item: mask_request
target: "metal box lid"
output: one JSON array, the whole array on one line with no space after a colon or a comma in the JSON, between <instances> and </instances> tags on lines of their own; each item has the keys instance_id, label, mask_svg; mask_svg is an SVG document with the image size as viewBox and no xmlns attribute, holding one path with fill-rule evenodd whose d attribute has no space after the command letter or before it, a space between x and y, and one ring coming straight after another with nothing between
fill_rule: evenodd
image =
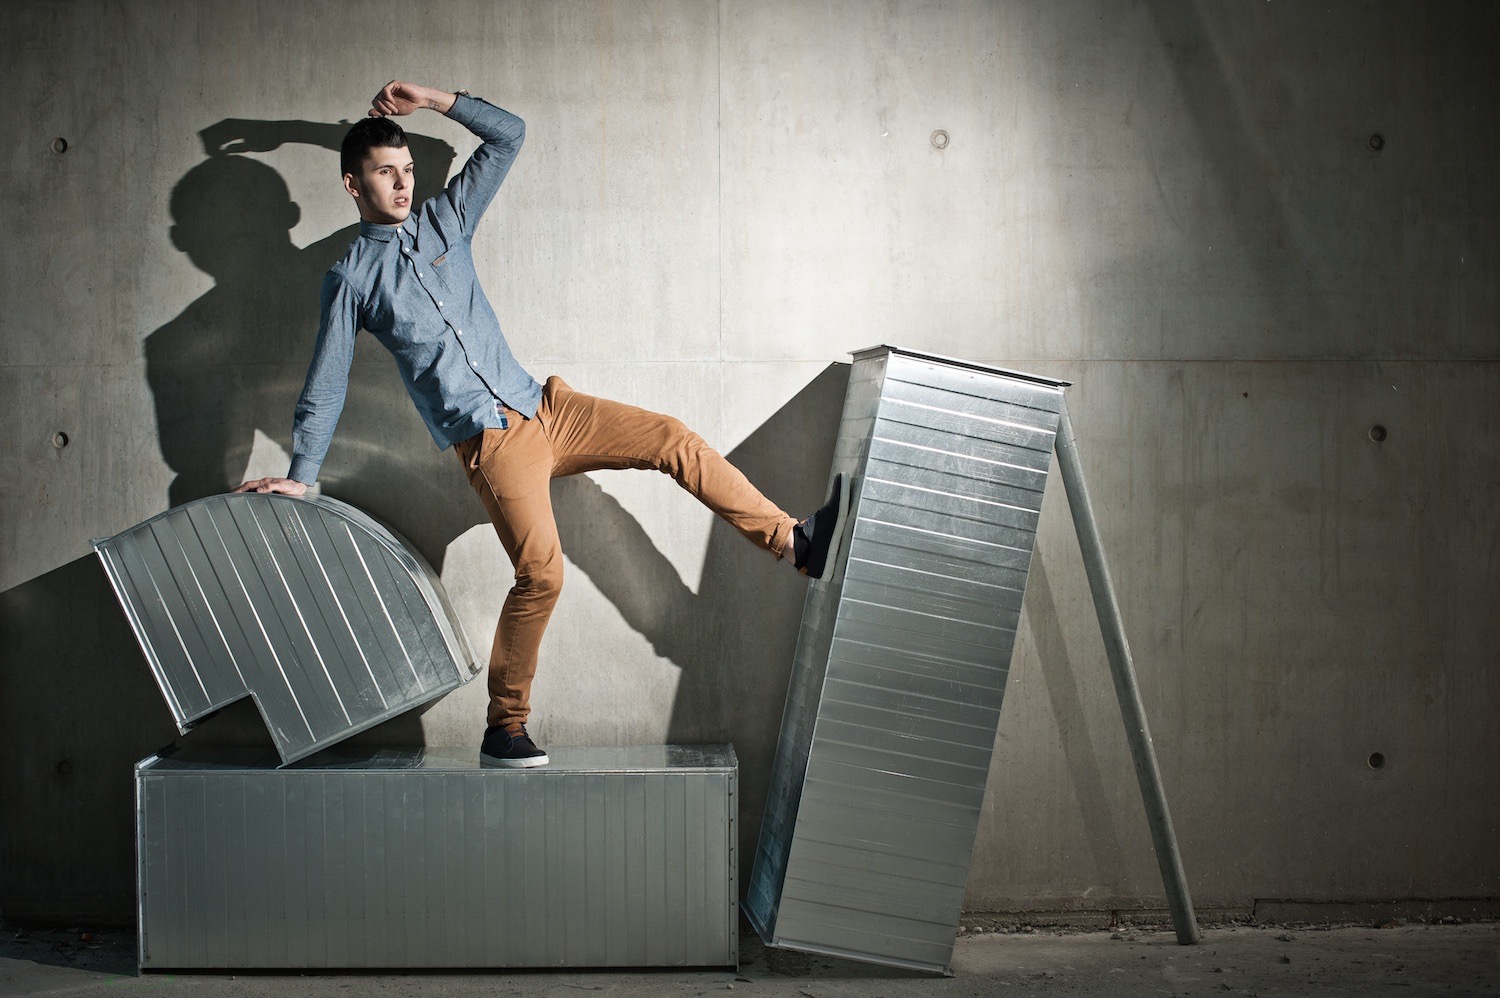
<instances>
[{"instance_id":1,"label":"metal box lid","mask_svg":"<svg viewBox=\"0 0 1500 998\"><path fill-rule=\"evenodd\" d=\"M886 355L895 355L938 364L957 369L971 371L984 376L995 376L1027 382L1050 388L1058 389L1071 387L1072 383L1054 378L937 354L911 350L886 344L882 344L851 352L855 362Z\"/></svg>"},{"instance_id":2,"label":"metal box lid","mask_svg":"<svg viewBox=\"0 0 1500 998\"><path fill-rule=\"evenodd\" d=\"M671 745L572 747L549 747L550 762L546 767L522 768L487 767L481 763L477 747L424 746L371 748L338 746L290 766L280 765L277 756L264 750L244 746L188 748L155 754L135 764L137 777L220 772L248 773L278 770L287 774L344 771L366 773L419 772L443 773L481 771L499 778L561 779L562 774L616 775L654 773L706 773L729 774L737 772L737 758L730 744Z\"/></svg>"},{"instance_id":3,"label":"metal box lid","mask_svg":"<svg viewBox=\"0 0 1500 998\"><path fill-rule=\"evenodd\" d=\"M283 763L292 762L462 686L480 670L436 574L418 552L373 518L334 498L252 494L213 495L170 510L94 545L177 725L183 733L219 709L249 694L262 714Z\"/></svg>"}]
</instances>

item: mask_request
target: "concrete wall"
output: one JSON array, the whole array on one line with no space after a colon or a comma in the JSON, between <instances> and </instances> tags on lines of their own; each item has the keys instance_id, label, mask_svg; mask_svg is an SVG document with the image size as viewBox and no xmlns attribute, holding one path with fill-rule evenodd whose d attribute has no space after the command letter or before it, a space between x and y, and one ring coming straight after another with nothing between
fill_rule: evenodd
<instances>
[{"instance_id":1,"label":"concrete wall","mask_svg":"<svg viewBox=\"0 0 1500 998\"><path fill-rule=\"evenodd\" d=\"M483 277L516 352L534 374L683 416L792 511L808 511L822 489L851 349L884 342L1066 377L1193 891L1200 906L1248 910L1255 901L1500 897L1497 556L1500 551L1500 217L1497 8L1487 3L896 2L340 3L35 2L8 4L0 84L14 111L2 163L13 206L0 265L0 348L6 473L0 484L0 911L9 917L130 918L133 885L129 764L176 736L87 543L249 475L283 472L292 406L315 330L318 277L349 241L354 212L337 186L336 140L389 77L468 87L527 119L528 143L476 241ZM614 473L557 484L570 579L545 647L533 732L549 744L731 739L741 755L746 846L754 841L795 635L803 583L740 541L658 475ZM1161 890L1061 488L1049 493L969 889L972 909L1095 909L1160 903ZM379 348L365 342L323 487L393 523L437 564L479 647L486 647L507 581L502 553L450 455L435 452ZM366 742L471 744L481 732L482 683L363 737ZM464 129L427 113L409 120L426 182L436 185L473 147ZM268 741L252 708L242 703L188 736L193 743Z\"/></svg>"}]
</instances>

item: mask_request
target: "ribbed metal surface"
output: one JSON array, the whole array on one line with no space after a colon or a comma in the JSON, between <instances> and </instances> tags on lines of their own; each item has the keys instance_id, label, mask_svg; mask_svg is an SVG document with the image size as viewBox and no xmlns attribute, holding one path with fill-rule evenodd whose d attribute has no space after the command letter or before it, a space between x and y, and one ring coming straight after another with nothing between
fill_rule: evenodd
<instances>
[{"instance_id":1,"label":"ribbed metal surface","mask_svg":"<svg viewBox=\"0 0 1500 998\"><path fill-rule=\"evenodd\" d=\"M180 730L185 733L207 715L249 694L254 697L284 763L294 761L462 685L479 670L437 577L421 556L381 525L357 509L327 497L229 494L205 498L173 509L94 545Z\"/></svg>"},{"instance_id":2,"label":"ribbed metal surface","mask_svg":"<svg viewBox=\"0 0 1500 998\"><path fill-rule=\"evenodd\" d=\"M190 751L145 760L137 766L137 820L140 898L140 963L143 968L265 968L730 966L738 964L736 859L737 771L729 745L606 749L552 749L552 765L527 771L481 768L476 750L388 750L357 755L335 748L306 763L279 769L268 753Z\"/></svg>"},{"instance_id":3,"label":"ribbed metal surface","mask_svg":"<svg viewBox=\"0 0 1500 998\"><path fill-rule=\"evenodd\" d=\"M884 347L856 355L834 465L854 482L853 523L842 562L831 581L815 583L809 591L771 791L745 909L769 944L941 972L949 965L1062 399L1062 383Z\"/></svg>"}]
</instances>

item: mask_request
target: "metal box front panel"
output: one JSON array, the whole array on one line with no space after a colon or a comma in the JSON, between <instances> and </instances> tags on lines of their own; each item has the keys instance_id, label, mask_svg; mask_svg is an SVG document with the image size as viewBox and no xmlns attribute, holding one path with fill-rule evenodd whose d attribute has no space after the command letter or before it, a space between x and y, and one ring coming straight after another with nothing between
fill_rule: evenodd
<instances>
[{"instance_id":1,"label":"metal box front panel","mask_svg":"<svg viewBox=\"0 0 1500 998\"><path fill-rule=\"evenodd\" d=\"M246 695L253 695L284 762L296 760L460 686L479 670L432 568L405 543L359 510L327 497L231 494L210 497L180 506L94 545L180 730L184 733L207 715Z\"/></svg>"},{"instance_id":2,"label":"metal box front panel","mask_svg":"<svg viewBox=\"0 0 1500 998\"><path fill-rule=\"evenodd\" d=\"M140 960L142 968L229 968L726 966L738 960L735 863L736 771L732 748L723 746L553 750L551 766L528 771L481 768L475 751L389 750L358 756L331 749L316 764L277 769L275 757L237 752L187 752L144 761L137 769L140 882Z\"/></svg>"},{"instance_id":3,"label":"metal box front panel","mask_svg":"<svg viewBox=\"0 0 1500 998\"><path fill-rule=\"evenodd\" d=\"M829 622L827 642L799 645L798 669L820 682L800 712L814 715L796 796L795 823L774 829L785 867L771 914L757 924L774 944L908 967L944 971L951 957L1061 404L1061 383L883 348L856 359L842 437L866 433L846 557L835 585L809 593L806 614ZM866 384L865 367L879 384L874 419L852 386Z\"/></svg>"}]
</instances>

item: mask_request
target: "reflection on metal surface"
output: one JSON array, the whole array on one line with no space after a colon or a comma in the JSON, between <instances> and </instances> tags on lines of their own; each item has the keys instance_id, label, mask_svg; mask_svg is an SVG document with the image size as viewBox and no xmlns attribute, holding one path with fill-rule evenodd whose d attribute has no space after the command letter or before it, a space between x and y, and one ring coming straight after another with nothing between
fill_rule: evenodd
<instances>
[{"instance_id":1,"label":"reflection on metal surface","mask_svg":"<svg viewBox=\"0 0 1500 998\"><path fill-rule=\"evenodd\" d=\"M948 970L1061 406L1064 383L881 346L855 355L833 467L854 481L851 531L841 565L809 591L746 908L760 935L774 945L917 969Z\"/></svg>"},{"instance_id":2,"label":"reflection on metal surface","mask_svg":"<svg viewBox=\"0 0 1500 998\"><path fill-rule=\"evenodd\" d=\"M283 761L290 762L459 687L479 670L436 575L422 557L380 524L351 506L329 498L228 493L182 505L94 545L180 730L184 733L209 714L248 694L254 697Z\"/></svg>"},{"instance_id":3,"label":"reflection on metal surface","mask_svg":"<svg viewBox=\"0 0 1500 998\"><path fill-rule=\"evenodd\" d=\"M729 745L613 749L552 749L548 768L505 770L480 767L476 749L332 750L280 770L271 753L242 750L189 750L145 760L136 767L142 968L263 968L736 966L738 959L736 854L737 770Z\"/></svg>"}]
</instances>

